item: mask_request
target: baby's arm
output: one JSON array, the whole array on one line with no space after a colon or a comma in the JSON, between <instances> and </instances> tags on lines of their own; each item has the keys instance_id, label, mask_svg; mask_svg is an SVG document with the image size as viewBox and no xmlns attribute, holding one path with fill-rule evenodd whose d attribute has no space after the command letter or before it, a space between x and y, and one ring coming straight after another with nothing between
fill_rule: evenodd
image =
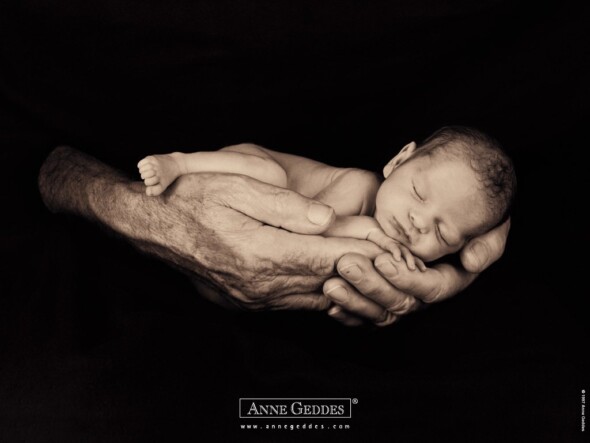
<instances>
[{"instance_id":1,"label":"baby's arm","mask_svg":"<svg viewBox=\"0 0 590 443\"><path fill-rule=\"evenodd\" d=\"M146 194L155 196L160 194L178 177L185 174L203 172L212 172L242 174L273 185L281 187L287 187L287 177L284 168L266 152L261 148L252 144L242 144L226 147L218 151L210 152L205 151L190 153L183 153L177 152L169 154L148 156L138 163L139 172L146 186Z\"/></svg>"},{"instance_id":2,"label":"baby's arm","mask_svg":"<svg viewBox=\"0 0 590 443\"><path fill-rule=\"evenodd\" d=\"M396 261L401 261L402 259L406 262L408 269L413 270L418 269L425 272L426 267L421 259L414 256L408 248L386 235L377 222L373 217L360 215L361 216L337 216L335 221L324 234L325 236L336 237L351 237L370 241L376 244L383 249L391 253Z\"/></svg>"},{"instance_id":3,"label":"baby's arm","mask_svg":"<svg viewBox=\"0 0 590 443\"><path fill-rule=\"evenodd\" d=\"M312 197L334 208L337 216L334 222L324 234L325 236L340 237L349 237L372 241L383 249L392 253L395 260L400 262L403 257L410 270L415 270L417 265L420 270L426 269L422 261L412 255L410 251L404 246L385 234L376 220L371 216L375 210L375 198L382 181L372 172L357 169L340 169L330 184Z\"/></svg>"}]
</instances>

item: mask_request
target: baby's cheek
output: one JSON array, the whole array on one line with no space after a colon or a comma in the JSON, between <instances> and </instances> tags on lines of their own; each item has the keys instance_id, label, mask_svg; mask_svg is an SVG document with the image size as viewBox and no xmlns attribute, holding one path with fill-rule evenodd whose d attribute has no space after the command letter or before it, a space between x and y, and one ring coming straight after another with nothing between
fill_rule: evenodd
<instances>
[{"instance_id":1,"label":"baby's cheek","mask_svg":"<svg viewBox=\"0 0 590 443\"><path fill-rule=\"evenodd\" d=\"M437 242L435 243L431 241L423 241L413 247L410 251L417 257L421 259L425 262L429 262L437 259L447 254L447 253Z\"/></svg>"}]
</instances>

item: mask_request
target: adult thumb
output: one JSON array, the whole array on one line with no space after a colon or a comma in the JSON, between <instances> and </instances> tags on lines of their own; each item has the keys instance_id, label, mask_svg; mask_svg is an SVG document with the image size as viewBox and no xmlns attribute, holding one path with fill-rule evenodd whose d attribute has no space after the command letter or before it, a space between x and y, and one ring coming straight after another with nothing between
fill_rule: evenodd
<instances>
[{"instance_id":1,"label":"adult thumb","mask_svg":"<svg viewBox=\"0 0 590 443\"><path fill-rule=\"evenodd\" d=\"M499 226L484 234L471 240L463 249L460 254L462 264L467 271L473 273L480 273L501 257L504 252L510 227L510 219Z\"/></svg>"},{"instance_id":2,"label":"adult thumb","mask_svg":"<svg viewBox=\"0 0 590 443\"><path fill-rule=\"evenodd\" d=\"M331 225L335 218L334 209L324 204L287 189L274 186L243 176L236 175L225 177L233 182L230 187L231 193L223 196L222 200L224 204L254 219L269 225L282 228L289 231L302 234L319 234L323 232Z\"/></svg>"}]
</instances>

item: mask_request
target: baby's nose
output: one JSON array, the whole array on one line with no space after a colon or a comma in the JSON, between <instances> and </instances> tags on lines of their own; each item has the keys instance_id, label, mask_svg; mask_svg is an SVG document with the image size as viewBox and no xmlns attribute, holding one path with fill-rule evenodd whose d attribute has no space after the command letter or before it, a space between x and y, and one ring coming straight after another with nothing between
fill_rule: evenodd
<instances>
[{"instance_id":1,"label":"baby's nose","mask_svg":"<svg viewBox=\"0 0 590 443\"><path fill-rule=\"evenodd\" d=\"M417 230L422 234L424 234L428 232L427 225L423 216L414 212L410 212L409 215L410 220L415 229Z\"/></svg>"}]
</instances>

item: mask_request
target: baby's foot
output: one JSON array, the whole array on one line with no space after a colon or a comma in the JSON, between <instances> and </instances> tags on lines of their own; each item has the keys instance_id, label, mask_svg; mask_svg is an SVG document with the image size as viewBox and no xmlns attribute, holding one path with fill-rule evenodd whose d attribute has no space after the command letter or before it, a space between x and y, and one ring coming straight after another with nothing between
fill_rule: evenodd
<instances>
[{"instance_id":1,"label":"baby's foot","mask_svg":"<svg viewBox=\"0 0 590 443\"><path fill-rule=\"evenodd\" d=\"M146 186L146 194L149 196L157 196L164 192L171 183L179 176L183 173L182 153L172 153L170 154L149 156L140 161L137 166L144 182Z\"/></svg>"}]
</instances>

